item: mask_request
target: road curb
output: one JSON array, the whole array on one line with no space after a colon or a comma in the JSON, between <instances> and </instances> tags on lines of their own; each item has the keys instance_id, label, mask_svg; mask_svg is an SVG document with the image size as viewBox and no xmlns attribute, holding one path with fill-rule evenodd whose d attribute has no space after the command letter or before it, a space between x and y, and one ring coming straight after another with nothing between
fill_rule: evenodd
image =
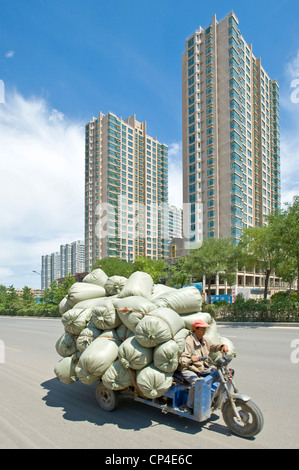
<instances>
[{"instance_id":1,"label":"road curb","mask_svg":"<svg viewBox=\"0 0 299 470\"><path fill-rule=\"evenodd\" d=\"M299 328L299 323L291 322L234 322L216 321L218 327L219 326L240 326L244 327L248 326L253 327L292 327Z\"/></svg>"}]
</instances>

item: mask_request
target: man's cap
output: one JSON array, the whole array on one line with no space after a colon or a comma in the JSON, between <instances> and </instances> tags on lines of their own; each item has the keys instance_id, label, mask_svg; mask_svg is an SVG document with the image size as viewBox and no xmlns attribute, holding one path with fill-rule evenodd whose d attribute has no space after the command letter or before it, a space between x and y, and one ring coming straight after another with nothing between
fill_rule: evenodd
<instances>
[{"instance_id":1,"label":"man's cap","mask_svg":"<svg viewBox=\"0 0 299 470\"><path fill-rule=\"evenodd\" d=\"M195 330L197 327L201 327L206 328L211 326L203 321L204 320L199 319L197 320L195 320L192 324L191 328L193 329L191 330Z\"/></svg>"}]
</instances>

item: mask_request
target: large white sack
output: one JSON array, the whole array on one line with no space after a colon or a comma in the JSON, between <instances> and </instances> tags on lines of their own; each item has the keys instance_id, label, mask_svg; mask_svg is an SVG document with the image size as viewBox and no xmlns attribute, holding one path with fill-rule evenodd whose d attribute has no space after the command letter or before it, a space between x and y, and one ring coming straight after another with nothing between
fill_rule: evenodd
<instances>
[{"instance_id":1,"label":"large white sack","mask_svg":"<svg viewBox=\"0 0 299 470\"><path fill-rule=\"evenodd\" d=\"M96 376L93 376L87 373L77 364L75 368L75 373L78 380L86 385L91 385L100 379Z\"/></svg>"},{"instance_id":2,"label":"large white sack","mask_svg":"<svg viewBox=\"0 0 299 470\"><path fill-rule=\"evenodd\" d=\"M136 374L132 371L127 370L129 369L123 367L119 360L116 360L106 371L103 375L101 380L105 387L109 389L114 391L123 390L133 385L132 375Z\"/></svg>"},{"instance_id":3,"label":"large white sack","mask_svg":"<svg viewBox=\"0 0 299 470\"><path fill-rule=\"evenodd\" d=\"M227 338L220 335L219 336L218 340L219 344L224 344L228 346L228 351L227 355L228 355L231 357L236 357L236 351L234 346L231 340ZM213 353L210 353L210 356L213 361L215 361L222 356L221 350L217 352Z\"/></svg>"},{"instance_id":4,"label":"large white sack","mask_svg":"<svg viewBox=\"0 0 299 470\"><path fill-rule=\"evenodd\" d=\"M67 301L67 296L65 296L61 301L59 304L59 313L62 315L67 311L72 308L70 304Z\"/></svg>"},{"instance_id":5,"label":"large white sack","mask_svg":"<svg viewBox=\"0 0 299 470\"><path fill-rule=\"evenodd\" d=\"M212 320L211 314L203 312L199 312L197 313L182 315L181 316L181 317L183 320L186 328L190 330L192 325L195 320L202 320L208 324L210 325Z\"/></svg>"},{"instance_id":6,"label":"large white sack","mask_svg":"<svg viewBox=\"0 0 299 470\"><path fill-rule=\"evenodd\" d=\"M101 336L94 340L85 350L80 357L78 365L89 375L100 378L112 363L117 359L118 353L118 348L121 342L112 337L108 338L104 331Z\"/></svg>"},{"instance_id":7,"label":"large white sack","mask_svg":"<svg viewBox=\"0 0 299 470\"><path fill-rule=\"evenodd\" d=\"M135 336L131 336L124 341L120 346L118 352L118 357L121 364L125 369L131 368L135 370L139 370L148 365L153 361L153 352L152 348L146 348L141 346L136 339Z\"/></svg>"},{"instance_id":8,"label":"large white sack","mask_svg":"<svg viewBox=\"0 0 299 470\"><path fill-rule=\"evenodd\" d=\"M116 328L121 325L122 322L113 303L113 302L110 298L106 298L104 303L100 306L95 307L92 309L92 313L91 320L97 328L104 330L114 328Z\"/></svg>"},{"instance_id":9,"label":"large white sack","mask_svg":"<svg viewBox=\"0 0 299 470\"><path fill-rule=\"evenodd\" d=\"M108 277L104 271L101 269L99 268L92 271L83 278L83 282L98 285L104 287L105 284L108 278Z\"/></svg>"},{"instance_id":10,"label":"large white sack","mask_svg":"<svg viewBox=\"0 0 299 470\"><path fill-rule=\"evenodd\" d=\"M123 288L119 294L119 297L122 298L130 296L140 296L150 299L154 283L152 277L147 273L139 271L135 271L137 272L132 273L126 282Z\"/></svg>"},{"instance_id":11,"label":"large white sack","mask_svg":"<svg viewBox=\"0 0 299 470\"><path fill-rule=\"evenodd\" d=\"M190 330L186 329L187 328L182 328L182 329L178 331L174 337L174 339L178 345L179 350L179 354L181 354L184 352L185 346L185 342L187 337L190 333Z\"/></svg>"},{"instance_id":12,"label":"large white sack","mask_svg":"<svg viewBox=\"0 0 299 470\"><path fill-rule=\"evenodd\" d=\"M155 304L147 299L141 296L131 296L124 298L118 298L113 300L114 305L123 324L125 324L127 328L134 332L136 326L143 317L144 313L148 313L156 308Z\"/></svg>"},{"instance_id":13,"label":"large white sack","mask_svg":"<svg viewBox=\"0 0 299 470\"><path fill-rule=\"evenodd\" d=\"M158 308L145 315L136 327L134 333L137 340L143 347L154 347L161 343L162 343L174 338L175 334L184 327L184 323L181 317L175 311L168 308Z\"/></svg>"},{"instance_id":14,"label":"large white sack","mask_svg":"<svg viewBox=\"0 0 299 470\"><path fill-rule=\"evenodd\" d=\"M151 300L167 292L171 292L171 291L175 290L175 288L161 284L154 284L152 291Z\"/></svg>"},{"instance_id":15,"label":"large white sack","mask_svg":"<svg viewBox=\"0 0 299 470\"><path fill-rule=\"evenodd\" d=\"M90 321L91 315L91 309L80 309L76 308L78 309L73 309L69 310L62 315L62 322L65 328L66 332L75 335L79 335L83 329L88 325L86 324Z\"/></svg>"},{"instance_id":16,"label":"large white sack","mask_svg":"<svg viewBox=\"0 0 299 470\"><path fill-rule=\"evenodd\" d=\"M214 343L219 344L219 341L220 335L217 328L217 324L215 320L212 318L211 317L210 327L206 328L205 335L209 337Z\"/></svg>"},{"instance_id":17,"label":"large white sack","mask_svg":"<svg viewBox=\"0 0 299 470\"><path fill-rule=\"evenodd\" d=\"M107 296L117 295L120 293L125 284L127 280L127 278L123 276L119 276L115 275L108 278L104 286L106 291Z\"/></svg>"},{"instance_id":18,"label":"large white sack","mask_svg":"<svg viewBox=\"0 0 299 470\"><path fill-rule=\"evenodd\" d=\"M79 335L76 340L76 346L78 350L82 353L102 332L103 331L97 328L96 328L94 324L90 321L87 326L87 327L83 329Z\"/></svg>"},{"instance_id":19,"label":"large white sack","mask_svg":"<svg viewBox=\"0 0 299 470\"><path fill-rule=\"evenodd\" d=\"M157 307L165 307L170 308L174 310L179 314L185 314L197 312L201 310L202 306L202 297L200 291L194 286L189 286L179 289L175 289L169 292L166 292L151 300L156 304Z\"/></svg>"},{"instance_id":20,"label":"large white sack","mask_svg":"<svg viewBox=\"0 0 299 470\"><path fill-rule=\"evenodd\" d=\"M179 361L179 347L175 340L172 339L155 347L153 353L153 361L156 368L164 372L173 374L172 373L177 369Z\"/></svg>"},{"instance_id":21,"label":"large white sack","mask_svg":"<svg viewBox=\"0 0 299 470\"><path fill-rule=\"evenodd\" d=\"M71 356L77 351L76 340L72 335L66 332L58 339L55 345L56 350L58 354L62 357L67 357Z\"/></svg>"},{"instance_id":22,"label":"large white sack","mask_svg":"<svg viewBox=\"0 0 299 470\"><path fill-rule=\"evenodd\" d=\"M106 296L106 292L104 287L97 285L85 282L77 282L72 285L68 291L67 298L67 303L73 307L76 304L81 301L86 300L93 298L97 298Z\"/></svg>"},{"instance_id":23,"label":"large white sack","mask_svg":"<svg viewBox=\"0 0 299 470\"><path fill-rule=\"evenodd\" d=\"M106 296L105 297L101 297L89 299L81 301L76 304L75 304L73 308L93 308L98 306L105 305L106 301L108 297ZM113 297L109 297L111 299L113 299Z\"/></svg>"},{"instance_id":24,"label":"large white sack","mask_svg":"<svg viewBox=\"0 0 299 470\"><path fill-rule=\"evenodd\" d=\"M80 353L76 353L72 356L63 358L55 365L54 372L58 380L59 380L65 384L72 384L78 380L78 379L75 373L75 368L78 360L79 354Z\"/></svg>"},{"instance_id":25,"label":"large white sack","mask_svg":"<svg viewBox=\"0 0 299 470\"><path fill-rule=\"evenodd\" d=\"M137 372L136 377L136 382L139 389L144 396L151 399L163 396L166 391L172 386L172 375L159 370L155 367L153 363L148 366L144 368Z\"/></svg>"}]
</instances>

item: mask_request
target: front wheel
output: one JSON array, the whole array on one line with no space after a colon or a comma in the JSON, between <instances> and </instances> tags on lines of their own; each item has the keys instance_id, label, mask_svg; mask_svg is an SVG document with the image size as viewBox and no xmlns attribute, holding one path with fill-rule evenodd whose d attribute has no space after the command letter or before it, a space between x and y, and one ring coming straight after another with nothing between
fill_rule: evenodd
<instances>
[{"instance_id":1,"label":"front wheel","mask_svg":"<svg viewBox=\"0 0 299 470\"><path fill-rule=\"evenodd\" d=\"M112 411L118 406L119 398L118 394L112 390L109 389L104 386L102 382L100 382L96 389L96 398L98 403L103 410L108 411Z\"/></svg>"},{"instance_id":2,"label":"front wheel","mask_svg":"<svg viewBox=\"0 0 299 470\"><path fill-rule=\"evenodd\" d=\"M228 399L223 406L222 411L223 418L226 424L231 431L235 434L242 437L249 438L253 437L261 431L264 422L262 413L256 404L251 400L245 401L239 398L234 401L241 419L241 421L238 421L235 415L230 401Z\"/></svg>"}]
</instances>

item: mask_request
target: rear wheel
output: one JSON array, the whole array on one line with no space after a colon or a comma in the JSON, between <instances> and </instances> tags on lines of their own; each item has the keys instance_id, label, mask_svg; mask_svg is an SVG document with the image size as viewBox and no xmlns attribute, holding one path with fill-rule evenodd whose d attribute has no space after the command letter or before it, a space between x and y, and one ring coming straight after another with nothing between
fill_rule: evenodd
<instances>
[{"instance_id":1,"label":"rear wheel","mask_svg":"<svg viewBox=\"0 0 299 470\"><path fill-rule=\"evenodd\" d=\"M96 389L96 398L99 405L103 410L108 411L113 411L118 405L119 399L119 395L115 392L105 387L102 382L100 382Z\"/></svg>"},{"instance_id":2,"label":"rear wheel","mask_svg":"<svg viewBox=\"0 0 299 470\"><path fill-rule=\"evenodd\" d=\"M249 438L253 437L261 431L264 422L262 413L256 404L251 400L246 401L237 398L235 402L238 412L241 418L241 421L238 421L235 415L230 401L228 399L225 403L222 409L223 418L225 422L228 427L233 433L242 437Z\"/></svg>"}]
</instances>

